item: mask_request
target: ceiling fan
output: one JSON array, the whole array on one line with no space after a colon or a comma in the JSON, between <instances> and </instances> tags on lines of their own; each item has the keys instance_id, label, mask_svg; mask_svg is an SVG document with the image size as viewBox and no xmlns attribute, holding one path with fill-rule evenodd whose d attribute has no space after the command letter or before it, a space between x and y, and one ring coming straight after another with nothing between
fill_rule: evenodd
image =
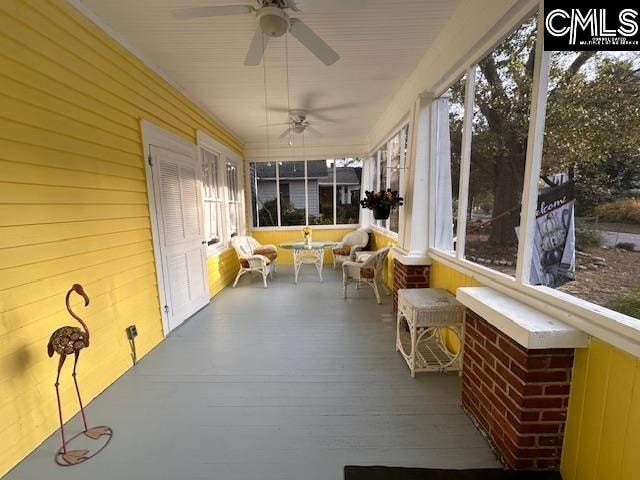
<instances>
[{"instance_id":1,"label":"ceiling fan","mask_svg":"<svg viewBox=\"0 0 640 480\"><path fill-rule=\"evenodd\" d=\"M232 5L210 6L182 9L175 12L177 18L185 19L255 13L259 23L248 50L245 60L245 65L252 66L259 65L270 37L280 37L289 32L305 47L326 65L332 65L341 57L300 19L289 16L285 10L290 10L296 12L300 11L293 0L258 0L258 8L248 5Z\"/></svg>"},{"instance_id":2,"label":"ceiling fan","mask_svg":"<svg viewBox=\"0 0 640 480\"><path fill-rule=\"evenodd\" d=\"M289 111L289 122L270 124L267 126L289 125L279 136L278 139L283 139L289 136L289 143L292 144L292 134L300 134L306 131L317 134L322 134L316 129L315 129L307 119L307 114L306 110L297 109Z\"/></svg>"}]
</instances>

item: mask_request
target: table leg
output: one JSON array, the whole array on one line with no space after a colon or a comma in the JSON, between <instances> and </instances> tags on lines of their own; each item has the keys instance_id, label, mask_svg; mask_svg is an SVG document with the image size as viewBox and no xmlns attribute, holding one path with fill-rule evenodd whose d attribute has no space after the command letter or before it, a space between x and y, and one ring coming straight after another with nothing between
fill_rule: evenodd
<instances>
[{"instance_id":1,"label":"table leg","mask_svg":"<svg viewBox=\"0 0 640 480\"><path fill-rule=\"evenodd\" d=\"M316 266L319 276L321 284L323 282L322 271L323 267L324 249L319 249L316 254Z\"/></svg>"},{"instance_id":2,"label":"table leg","mask_svg":"<svg viewBox=\"0 0 640 480\"><path fill-rule=\"evenodd\" d=\"M297 284L298 278L298 274L300 269L302 258L301 260L300 252L294 249L293 251L294 263L294 283Z\"/></svg>"}]
</instances>

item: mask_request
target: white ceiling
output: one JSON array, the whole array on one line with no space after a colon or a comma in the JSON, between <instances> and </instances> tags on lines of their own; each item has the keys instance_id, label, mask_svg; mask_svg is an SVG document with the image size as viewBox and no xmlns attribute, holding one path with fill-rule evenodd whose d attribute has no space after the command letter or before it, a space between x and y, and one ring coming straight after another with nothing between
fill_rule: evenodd
<instances>
[{"instance_id":1,"label":"white ceiling","mask_svg":"<svg viewBox=\"0 0 640 480\"><path fill-rule=\"evenodd\" d=\"M389 103L394 93L404 82L461 0L297 0L301 13L290 12L291 16L299 17L341 55L337 64L327 67L314 57L292 37L288 35L290 107L309 109L308 121L323 135L305 134L306 146L366 144L368 134ZM244 3L257 6L255 0L80 0L131 46L160 68L193 99L210 111L249 146L265 145L265 95L263 66L248 67L243 64L247 48L257 25L254 14L187 20L176 20L171 13L177 8ZM267 97L269 106L287 108L285 37L270 40L266 53ZM286 140L276 140L286 125L268 128L271 146L286 146ZM270 112L269 123L287 122L288 114Z\"/></svg>"}]
</instances>

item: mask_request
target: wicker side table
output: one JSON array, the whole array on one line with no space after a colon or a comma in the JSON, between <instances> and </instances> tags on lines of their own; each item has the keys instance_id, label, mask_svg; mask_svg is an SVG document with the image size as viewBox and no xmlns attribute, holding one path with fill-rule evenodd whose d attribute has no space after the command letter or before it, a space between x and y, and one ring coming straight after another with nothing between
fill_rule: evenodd
<instances>
[{"instance_id":1,"label":"wicker side table","mask_svg":"<svg viewBox=\"0 0 640 480\"><path fill-rule=\"evenodd\" d=\"M419 288L421 289L398 289L398 303L396 345L396 350L402 354L409 367L412 378L418 372L431 372L460 371L462 360L464 305L460 304L455 297L445 290L441 289ZM455 334L460 342L460 348L457 353L452 352L446 347L442 335L443 329L447 329Z\"/></svg>"}]
</instances>

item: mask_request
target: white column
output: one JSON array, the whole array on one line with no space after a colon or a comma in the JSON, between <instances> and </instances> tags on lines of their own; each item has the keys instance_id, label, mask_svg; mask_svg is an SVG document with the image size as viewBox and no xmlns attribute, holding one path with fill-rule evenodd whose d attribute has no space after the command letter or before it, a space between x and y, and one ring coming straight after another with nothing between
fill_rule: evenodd
<instances>
[{"instance_id":1,"label":"white column","mask_svg":"<svg viewBox=\"0 0 640 480\"><path fill-rule=\"evenodd\" d=\"M404 211L404 223L400 233L399 244L403 252L404 259L398 258L405 264L428 264L429 213L430 209L429 192L429 162L432 139L432 132L431 105L433 99L431 95L423 95L417 99L413 108L410 125L410 144L408 150L405 179L405 203L403 207ZM399 258L398 251L394 257Z\"/></svg>"},{"instance_id":2,"label":"white column","mask_svg":"<svg viewBox=\"0 0 640 480\"><path fill-rule=\"evenodd\" d=\"M365 190L372 190L372 184L371 180L372 174L372 160L370 156L365 156L363 159L363 167L361 179L360 199L363 199ZM371 210L360 207L360 224L361 228L368 228L372 223L372 217Z\"/></svg>"}]
</instances>

